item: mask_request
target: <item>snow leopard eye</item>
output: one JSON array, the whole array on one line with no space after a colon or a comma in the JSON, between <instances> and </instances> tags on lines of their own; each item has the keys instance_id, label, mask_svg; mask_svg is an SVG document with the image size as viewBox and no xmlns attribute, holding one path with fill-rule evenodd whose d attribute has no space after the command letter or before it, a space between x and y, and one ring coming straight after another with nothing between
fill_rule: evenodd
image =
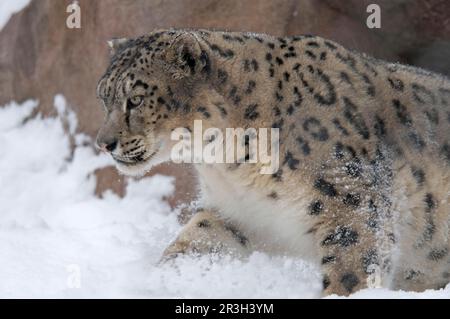
<instances>
[{"instance_id":1,"label":"snow leopard eye","mask_svg":"<svg viewBox=\"0 0 450 319\"><path fill-rule=\"evenodd\" d=\"M142 95L139 95L128 98L127 103L127 109L130 110L134 108L139 107L142 103L144 99Z\"/></svg>"}]
</instances>

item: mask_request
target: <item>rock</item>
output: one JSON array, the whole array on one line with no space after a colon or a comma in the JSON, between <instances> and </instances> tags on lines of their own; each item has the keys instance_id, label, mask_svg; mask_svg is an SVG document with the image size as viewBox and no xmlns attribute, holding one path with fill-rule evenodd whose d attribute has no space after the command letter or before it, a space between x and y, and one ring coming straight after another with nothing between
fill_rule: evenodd
<instances>
[{"instance_id":1,"label":"rock","mask_svg":"<svg viewBox=\"0 0 450 319\"><path fill-rule=\"evenodd\" d=\"M96 184L95 193L99 198L103 197L104 192L108 190L112 191L112 192L121 197L125 196L126 179L124 176L120 175L114 166L109 166L104 168L98 169L93 172L96 178Z\"/></svg>"},{"instance_id":2,"label":"rock","mask_svg":"<svg viewBox=\"0 0 450 319\"><path fill-rule=\"evenodd\" d=\"M198 184L191 168L184 164L176 165L166 163L154 168L147 176L151 176L158 174L173 176L176 176L175 183L175 190L174 194L166 199L172 208L179 206L179 205L191 202L196 197ZM109 190L121 197L125 196L126 190L125 192L128 177L119 174L115 167L109 166L101 169L97 169L94 173L97 182L96 185L95 193L98 197L102 197L105 191Z\"/></svg>"}]
</instances>

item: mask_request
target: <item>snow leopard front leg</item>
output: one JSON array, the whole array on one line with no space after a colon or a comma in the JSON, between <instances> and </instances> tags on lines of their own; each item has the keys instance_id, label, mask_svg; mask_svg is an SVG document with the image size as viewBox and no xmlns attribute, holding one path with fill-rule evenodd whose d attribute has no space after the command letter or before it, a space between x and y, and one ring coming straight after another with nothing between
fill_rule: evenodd
<instances>
[{"instance_id":1,"label":"snow leopard front leg","mask_svg":"<svg viewBox=\"0 0 450 319\"><path fill-rule=\"evenodd\" d=\"M216 210L212 209L197 209L197 211L183 228L178 236L165 250L161 260L166 261L181 255L207 255L209 254L222 256L227 255L238 257L243 257L248 255L251 251L249 242L246 236L239 231L235 226L230 223L226 222L219 217Z\"/></svg>"}]
</instances>

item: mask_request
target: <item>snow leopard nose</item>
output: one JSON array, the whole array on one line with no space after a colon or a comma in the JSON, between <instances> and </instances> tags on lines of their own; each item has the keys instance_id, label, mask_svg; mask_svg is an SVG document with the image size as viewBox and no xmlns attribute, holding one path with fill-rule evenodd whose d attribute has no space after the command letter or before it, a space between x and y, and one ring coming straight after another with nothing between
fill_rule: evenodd
<instances>
[{"instance_id":1,"label":"snow leopard nose","mask_svg":"<svg viewBox=\"0 0 450 319\"><path fill-rule=\"evenodd\" d=\"M116 149L118 142L118 140L117 139L114 139L106 141L101 141L97 140L96 146L102 151L105 152L112 152Z\"/></svg>"}]
</instances>

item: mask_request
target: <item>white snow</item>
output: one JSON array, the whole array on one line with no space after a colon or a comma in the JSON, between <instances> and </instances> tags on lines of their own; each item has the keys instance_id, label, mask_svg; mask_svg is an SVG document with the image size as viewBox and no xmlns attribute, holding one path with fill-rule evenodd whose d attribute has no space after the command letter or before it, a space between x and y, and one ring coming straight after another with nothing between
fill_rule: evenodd
<instances>
[{"instance_id":1,"label":"white snow","mask_svg":"<svg viewBox=\"0 0 450 319\"><path fill-rule=\"evenodd\" d=\"M125 197L121 198L107 191L101 199L95 196L95 169L111 165L111 160L106 155L98 155L85 143L89 138L76 132L77 119L61 95L54 97L58 116L53 118L29 117L39 102L30 100L22 104L12 103L0 108L0 297L112 298L120 297L153 298L169 297L202 298L314 298L320 296L321 283L319 270L304 261L283 257L270 257L261 253L254 253L248 260L242 261L227 258L211 263L207 257L197 259L186 257L178 259L174 265L157 265L159 258L163 250L179 231L176 215L162 198L173 192L173 178L161 176L136 180L129 179ZM444 290L419 293L395 292L384 289L369 289L355 293L352 298L449 298L450 285ZM70 142L75 141L76 147L72 154Z\"/></svg>"},{"instance_id":2,"label":"white snow","mask_svg":"<svg viewBox=\"0 0 450 319\"><path fill-rule=\"evenodd\" d=\"M0 0L0 32L7 23L12 15L20 11L26 7L30 2L32 0Z\"/></svg>"}]
</instances>

